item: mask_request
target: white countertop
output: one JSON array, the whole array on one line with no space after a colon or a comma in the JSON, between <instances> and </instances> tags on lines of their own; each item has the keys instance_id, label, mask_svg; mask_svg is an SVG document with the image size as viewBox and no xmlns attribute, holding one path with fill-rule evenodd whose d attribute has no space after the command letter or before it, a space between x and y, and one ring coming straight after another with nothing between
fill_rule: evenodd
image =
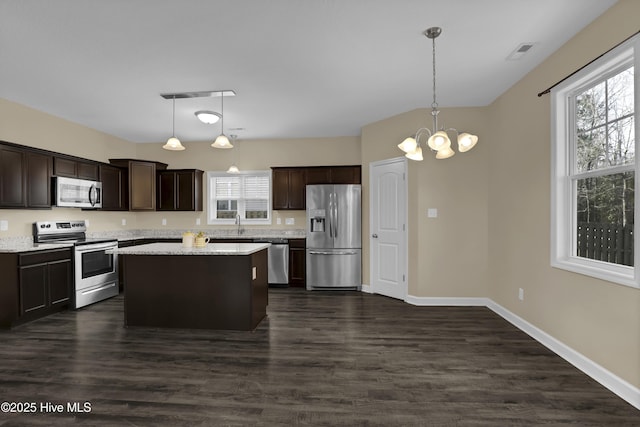
<instances>
[{"instance_id":1,"label":"white countertop","mask_svg":"<svg viewBox=\"0 0 640 427\"><path fill-rule=\"evenodd\" d=\"M183 247L181 243L152 243L122 248L113 249L114 253L125 255L249 255L267 248L271 245L268 243L209 243L201 248L192 247L188 248Z\"/></svg>"}]
</instances>

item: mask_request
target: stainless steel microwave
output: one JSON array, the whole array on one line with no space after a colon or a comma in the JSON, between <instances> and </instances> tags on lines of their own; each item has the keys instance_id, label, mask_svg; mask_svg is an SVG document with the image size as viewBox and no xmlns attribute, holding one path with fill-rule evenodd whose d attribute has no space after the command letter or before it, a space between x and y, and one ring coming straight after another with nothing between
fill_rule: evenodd
<instances>
[{"instance_id":1,"label":"stainless steel microwave","mask_svg":"<svg viewBox=\"0 0 640 427\"><path fill-rule=\"evenodd\" d=\"M99 182L88 180L63 177L55 177L55 205L61 207L102 208L102 184Z\"/></svg>"}]
</instances>

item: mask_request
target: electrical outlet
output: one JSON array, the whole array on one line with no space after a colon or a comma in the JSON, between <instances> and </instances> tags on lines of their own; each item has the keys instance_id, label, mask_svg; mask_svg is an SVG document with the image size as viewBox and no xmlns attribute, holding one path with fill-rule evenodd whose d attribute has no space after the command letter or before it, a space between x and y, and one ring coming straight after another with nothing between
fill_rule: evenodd
<instances>
[{"instance_id":1,"label":"electrical outlet","mask_svg":"<svg viewBox=\"0 0 640 427\"><path fill-rule=\"evenodd\" d=\"M0 220L0 231L8 231L8 220Z\"/></svg>"},{"instance_id":2,"label":"electrical outlet","mask_svg":"<svg viewBox=\"0 0 640 427\"><path fill-rule=\"evenodd\" d=\"M288 225L294 225L295 223L295 219L293 218L286 218L285 220L285 224Z\"/></svg>"},{"instance_id":3,"label":"electrical outlet","mask_svg":"<svg viewBox=\"0 0 640 427\"><path fill-rule=\"evenodd\" d=\"M121 221L121 225L124 226L126 226L126 220L124 217Z\"/></svg>"},{"instance_id":4,"label":"electrical outlet","mask_svg":"<svg viewBox=\"0 0 640 427\"><path fill-rule=\"evenodd\" d=\"M198 218L196 220L196 225L201 225L201 220L202 219Z\"/></svg>"},{"instance_id":5,"label":"electrical outlet","mask_svg":"<svg viewBox=\"0 0 640 427\"><path fill-rule=\"evenodd\" d=\"M166 218L163 218L162 221L162 225L165 226L167 225L167 221Z\"/></svg>"},{"instance_id":6,"label":"electrical outlet","mask_svg":"<svg viewBox=\"0 0 640 427\"><path fill-rule=\"evenodd\" d=\"M85 219L85 225L88 229L90 226L90 221L87 219Z\"/></svg>"},{"instance_id":7,"label":"electrical outlet","mask_svg":"<svg viewBox=\"0 0 640 427\"><path fill-rule=\"evenodd\" d=\"M524 299L524 292L523 288L519 288L518 297L520 301L523 301Z\"/></svg>"},{"instance_id":8,"label":"electrical outlet","mask_svg":"<svg viewBox=\"0 0 640 427\"><path fill-rule=\"evenodd\" d=\"M438 212L437 208L429 208L427 211L427 217L430 218L437 218L438 214Z\"/></svg>"},{"instance_id":9,"label":"electrical outlet","mask_svg":"<svg viewBox=\"0 0 640 427\"><path fill-rule=\"evenodd\" d=\"M280 217L279 216L276 220L277 225L281 225L282 223L282 221Z\"/></svg>"}]
</instances>

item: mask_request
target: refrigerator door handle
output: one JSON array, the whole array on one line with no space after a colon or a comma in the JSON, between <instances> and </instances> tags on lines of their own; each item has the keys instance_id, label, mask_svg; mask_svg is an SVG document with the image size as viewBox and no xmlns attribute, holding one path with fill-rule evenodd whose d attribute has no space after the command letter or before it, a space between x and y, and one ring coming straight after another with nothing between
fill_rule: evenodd
<instances>
[{"instance_id":1,"label":"refrigerator door handle","mask_svg":"<svg viewBox=\"0 0 640 427\"><path fill-rule=\"evenodd\" d=\"M337 193L333 192L334 198L334 237L337 238L338 236L338 202Z\"/></svg>"},{"instance_id":2,"label":"refrigerator door handle","mask_svg":"<svg viewBox=\"0 0 640 427\"><path fill-rule=\"evenodd\" d=\"M334 193L329 193L329 237L332 238L334 237L334 221L333 217L334 203L334 199L333 197Z\"/></svg>"}]
</instances>

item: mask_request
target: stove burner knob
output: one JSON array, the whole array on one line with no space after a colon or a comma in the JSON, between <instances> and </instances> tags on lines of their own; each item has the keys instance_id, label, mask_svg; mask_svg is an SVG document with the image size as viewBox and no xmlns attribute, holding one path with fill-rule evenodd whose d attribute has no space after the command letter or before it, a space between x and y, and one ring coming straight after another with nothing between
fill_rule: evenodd
<instances>
[{"instance_id":1,"label":"stove burner knob","mask_svg":"<svg viewBox=\"0 0 640 427\"><path fill-rule=\"evenodd\" d=\"M46 228L50 228L51 226L51 224L46 224Z\"/></svg>"}]
</instances>

